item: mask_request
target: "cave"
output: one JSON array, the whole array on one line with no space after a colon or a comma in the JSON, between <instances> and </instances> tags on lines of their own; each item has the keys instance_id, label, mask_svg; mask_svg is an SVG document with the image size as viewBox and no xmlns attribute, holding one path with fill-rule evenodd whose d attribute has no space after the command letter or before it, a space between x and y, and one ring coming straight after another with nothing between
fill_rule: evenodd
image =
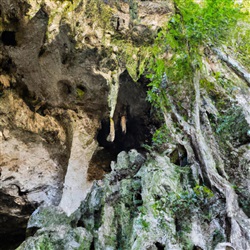
<instances>
[{"instance_id":1,"label":"cave","mask_svg":"<svg viewBox=\"0 0 250 250\"><path fill-rule=\"evenodd\" d=\"M17 44L16 39L16 35L14 31L3 31L1 36L1 40L4 45L11 46L16 46Z\"/></svg>"},{"instance_id":2,"label":"cave","mask_svg":"<svg viewBox=\"0 0 250 250\"><path fill-rule=\"evenodd\" d=\"M120 125L121 117L119 119L117 123L116 121L115 128L115 140L112 142L108 142L107 138L109 134L110 126L110 121L108 120L103 120L102 122L102 126L98 133L97 138L97 140L100 146L103 147L110 152L112 152L117 155L119 152L124 151L128 151L131 149L140 149L142 143L146 143L149 132L147 127L144 123L143 119L139 117L131 117L127 116L126 119L126 133L122 131L122 129Z\"/></svg>"},{"instance_id":3,"label":"cave","mask_svg":"<svg viewBox=\"0 0 250 250\"><path fill-rule=\"evenodd\" d=\"M165 245L161 244L160 242L156 242L155 245L158 250L164 250L165 249Z\"/></svg>"},{"instance_id":4,"label":"cave","mask_svg":"<svg viewBox=\"0 0 250 250\"><path fill-rule=\"evenodd\" d=\"M24 229L23 231L19 233L21 234L13 235L8 234L0 237L1 244L0 249L1 250L13 250L17 248L25 239L26 238L25 231Z\"/></svg>"},{"instance_id":5,"label":"cave","mask_svg":"<svg viewBox=\"0 0 250 250\"><path fill-rule=\"evenodd\" d=\"M117 102L115 113L113 118L115 126L115 138L113 142L111 142L107 139L110 131L110 118L106 117L102 119L100 128L96 137L99 147L93 156L88 169L88 180L97 180L103 178L104 174L111 171L110 166L111 161L115 161L118 155L122 150L127 152L131 149L136 149L141 152L144 152L143 144L150 144L152 136L151 129L152 125L150 111L151 106L146 100L146 85L144 79L139 80L138 83L134 83L126 71L120 76L120 87ZM126 124L126 131L123 131L122 122Z\"/></svg>"},{"instance_id":6,"label":"cave","mask_svg":"<svg viewBox=\"0 0 250 250\"><path fill-rule=\"evenodd\" d=\"M145 125L142 120L135 118L130 118L127 122L127 129L126 133L123 133L121 128L119 124L120 123L116 124L115 131L115 140L112 142L106 141L109 134L110 123L109 120L102 120L102 126L98 133L97 138L98 143L100 147L99 150L96 151L91 160L88 173L89 173L89 180L102 179L103 175L107 172L111 172L110 165L111 161L115 161L118 154L122 151L128 151L131 149L136 149L140 151L144 150L141 145L147 141L149 133L148 129Z\"/></svg>"},{"instance_id":7,"label":"cave","mask_svg":"<svg viewBox=\"0 0 250 250\"><path fill-rule=\"evenodd\" d=\"M22 205L18 204L12 196L8 194L6 194L2 191L0 191L0 204L2 204L0 210L0 223L5 226L0 228L0 250L13 250L17 248L21 243L21 242L25 240L26 235L25 230L27 223L29 215L33 212L35 208L31 205ZM20 200L24 200L25 198L20 196ZM13 210L10 208L14 208Z\"/></svg>"}]
</instances>

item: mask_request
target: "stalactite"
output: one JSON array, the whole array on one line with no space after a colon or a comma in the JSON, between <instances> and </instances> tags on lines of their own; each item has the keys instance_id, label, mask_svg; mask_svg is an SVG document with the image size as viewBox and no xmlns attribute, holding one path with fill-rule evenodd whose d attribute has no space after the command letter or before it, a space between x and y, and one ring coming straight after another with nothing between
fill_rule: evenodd
<instances>
[{"instance_id":1,"label":"stalactite","mask_svg":"<svg viewBox=\"0 0 250 250\"><path fill-rule=\"evenodd\" d=\"M117 99L119 91L119 77L123 70L118 67L118 69L113 70L115 71L110 71L107 73L93 69L94 72L100 74L106 79L107 83L109 86L110 87L108 99L108 105L110 109L110 115L109 113L110 121L110 132L107 138L107 141L113 142L115 138L115 125L113 119L114 114L117 102Z\"/></svg>"},{"instance_id":2,"label":"stalactite","mask_svg":"<svg viewBox=\"0 0 250 250\"><path fill-rule=\"evenodd\" d=\"M126 134L126 116L123 115L121 118L121 122L120 123L122 130L123 133Z\"/></svg>"},{"instance_id":3,"label":"stalactite","mask_svg":"<svg viewBox=\"0 0 250 250\"><path fill-rule=\"evenodd\" d=\"M110 117L110 132L107 138L107 141L113 142L115 138L115 127L113 119Z\"/></svg>"}]
</instances>

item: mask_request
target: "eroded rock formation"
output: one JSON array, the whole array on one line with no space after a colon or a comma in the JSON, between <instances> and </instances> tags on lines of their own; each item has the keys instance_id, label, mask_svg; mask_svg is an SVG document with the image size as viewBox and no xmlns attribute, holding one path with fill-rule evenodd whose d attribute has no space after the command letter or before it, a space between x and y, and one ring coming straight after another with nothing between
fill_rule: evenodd
<instances>
[{"instance_id":1,"label":"eroded rock formation","mask_svg":"<svg viewBox=\"0 0 250 250\"><path fill-rule=\"evenodd\" d=\"M2 1L0 5L1 19L0 29L1 33L0 83L1 97L0 101L1 159L1 198L3 202L1 209L1 238L5 249L5 240L13 242L13 238L24 240L26 224L30 214L40 205L58 205L69 215L77 209L95 179L102 179L104 173L110 170L110 163L120 151L140 147L141 143L149 139L145 132L149 130L149 104L145 102L146 94L145 82L141 81L134 89L134 82L127 72L125 61L118 58L118 51L122 50L114 40L116 35L126 38L127 35L140 44L141 34L146 30L151 40L154 32L165 19L165 14L169 12L169 7L162 3L141 3L142 8L138 8L137 3L133 6L125 2L117 6L115 2L105 3L101 1L48 1L43 3L38 1ZM109 131L109 116L114 120L116 136L114 142L107 142ZM127 132L125 137L120 131L120 121L122 114L127 116ZM144 21L130 29L132 15L140 16ZM160 10L159 22L152 18L156 12L155 7ZM154 24L152 30L148 29L148 24ZM129 69L135 71L134 76L138 75L132 65ZM151 10L149 16L144 14Z\"/></svg>"},{"instance_id":2,"label":"eroded rock formation","mask_svg":"<svg viewBox=\"0 0 250 250\"><path fill-rule=\"evenodd\" d=\"M235 46L215 47L211 44L201 48L202 68L193 72L193 79L187 85L178 86L163 75L160 87L152 90L157 97L164 93L169 103L159 115L147 100L150 80L145 69L153 52L152 47L157 34L178 10L173 1L126 1L78 0L68 1L2 0L0 4L0 125L0 250L14 249L20 245L19 250L49 249L135 249L139 250L150 249L232 249L243 250L250 249L249 197L250 193L249 174L250 111L249 66L234 52ZM162 57L167 59L172 56L167 45ZM152 135L162 124L164 134L158 129L152 141Z\"/></svg>"}]
</instances>

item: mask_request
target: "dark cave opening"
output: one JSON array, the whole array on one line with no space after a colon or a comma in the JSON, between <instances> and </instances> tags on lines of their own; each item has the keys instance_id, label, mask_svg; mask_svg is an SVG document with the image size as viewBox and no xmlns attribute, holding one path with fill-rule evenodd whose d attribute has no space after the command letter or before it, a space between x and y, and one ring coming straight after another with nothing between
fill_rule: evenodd
<instances>
[{"instance_id":1,"label":"dark cave opening","mask_svg":"<svg viewBox=\"0 0 250 250\"><path fill-rule=\"evenodd\" d=\"M16 33L13 31L3 31L1 37L1 41L2 41L4 45L11 46L15 46L17 45L16 38Z\"/></svg>"},{"instance_id":2,"label":"dark cave opening","mask_svg":"<svg viewBox=\"0 0 250 250\"><path fill-rule=\"evenodd\" d=\"M102 119L100 128L97 134L96 139L99 145L99 149L94 154L90 163L88 171L88 180L95 180L102 179L104 174L111 171L110 166L111 161L115 161L118 154L122 151L128 151L132 149L136 149L141 152L144 152L143 144L150 144L152 137L152 123L150 110L151 108L150 104L146 101L147 91L146 85L144 79L136 83L132 80L127 72L124 72L120 77L120 85L116 108L113 119L115 132L115 138L113 142L109 142L108 138L110 131L110 120L107 116Z\"/></svg>"},{"instance_id":3,"label":"dark cave opening","mask_svg":"<svg viewBox=\"0 0 250 250\"><path fill-rule=\"evenodd\" d=\"M194 245L192 250L202 250L202 248L200 248L200 247L195 245L195 247Z\"/></svg>"},{"instance_id":4,"label":"dark cave opening","mask_svg":"<svg viewBox=\"0 0 250 250\"><path fill-rule=\"evenodd\" d=\"M91 243L90 250L95 250L94 239Z\"/></svg>"},{"instance_id":5,"label":"dark cave opening","mask_svg":"<svg viewBox=\"0 0 250 250\"><path fill-rule=\"evenodd\" d=\"M142 119L135 117L126 117L126 133L123 132L120 123L121 119L120 117L118 121L115 125L115 138L113 142L109 142L107 139L110 129L110 124L109 120L103 120L102 122L102 126L98 133L97 138L97 140L100 146L103 147L109 151L110 151L117 155L119 152L124 151L128 151L131 149L140 149L142 143L146 143L149 139L149 130L145 124L144 123Z\"/></svg>"},{"instance_id":6,"label":"dark cave opening","mask_svg":"<svg viewBox=\"0 0 250 250\"><path fill-rule=\"evenodd\" d=\"M14 250L25 240L26 236L26 229L28 220L28 216L35 210L35 206L29 204L23 205L16 203L16 199L12 196L7 194L2 190L0 192L0 204L2 204L0 215L0 223L5 226L0 228L0 250ZM26 198L22 196L19 196L20 201Z\"/></svg>"},{"instance_id":7,"label":"dark cave opening","mask_svg":"<svg viewBox=\"0 0 250 250\"><path fill-rule=\"evenodd\" d=\"M89 180L95 180L102 179L104 174L111 171L110 165L111 161L115 161L118 154L122 151L128 151L131 149L136 149L141 152L144 151L142 144L148 144L151 140L151 136L149 127L147 127L142 118L128 117L126 123L126 133L123 132L120 123L121 117L115 125L115 138L113 142L109 142L107 139L110 129L110 123L108 119L103 120L101 128L98 132L97 136L97 140L100 147L93 156L89 166L88 175Z\"/></svg>"},{"instance_id":8,"label":"dark cave opening","mask_svg":"<svg viewBox=\"0 0 250 250\"><path fill-rule=\"evenodd\" d=\"M156 242L155 245L158 250L164 250L165 249L165 245L161 244L160 242Z\"/></svg>"},{"instance_id":9,"label":"dark cave opening","mask_svg":"<svg viewBox=\"0 0 250 250\"><path fill-rule=\"evenodd\" d=\"M0 236L1 245L0 246L0 250L14 250L24 241L26 237L25 232L25 230L22 230L24 231L17 235L9 235L11 234Z\"/></svg>"}]
</instances>

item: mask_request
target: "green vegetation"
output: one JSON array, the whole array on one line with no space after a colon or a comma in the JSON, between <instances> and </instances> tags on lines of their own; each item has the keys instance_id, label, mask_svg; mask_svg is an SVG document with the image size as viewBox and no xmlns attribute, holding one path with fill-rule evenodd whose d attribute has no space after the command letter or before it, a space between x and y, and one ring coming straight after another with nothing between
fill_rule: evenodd
<instances>
[{"instance_id":1,"label":"green vegetation","mask_svg":"<svg viewBox=\"0 0 250 250\"><path fill-rule=\"evenodd\" d=\"M161 126L159 129L157 129L153 135L152 140L153 144L151 145L155 148L156 146L156 148L166 143L171 142L171 137L170 133L171 134L169 129L168 129L166 125Z\"/></svg>"},{"instance_id":2,"label":"green vegetation","mask_svg":"<svg viewBox=\"0 0 250 250\"><path fill-rule=\"evenodd\" d=\"M97 0L89 0L86 6L85 15L86 13L87 18L89 18L93 22L97 22L100 27L104 29L111 28L111 22L110 22L112 15L112 10L109 5L105 4L103 1Z\"/></svg>"},{"instance_id":3,"label":"green vegetation","mask_svg":"<svg viewBox=\"0 0 250 250\"><path fill-rule=\"evenodd\" d=\"M230 38L228 40L226 44L231 49L234 54L235 59L239 60L249 71L250 69L250 56L249 58L250 52L250 42L249 44L250 36L250 31L249 26L250 14L249 9L250 11L250 2L247 0L243 0L242 5L242 10L245 14L246 15L242 15L235 29L231 31Z\"/></svg>"},{"instance_id":4,"label":"green vegetation","mask_svg":"<svg viewBox=\"0 0 250 250\"><path fill-rule=\"evenodd\" d=\"M217 244L221 242L226 241L225 237L226 239L225 235L223 235L221 231L217 229L213 232L213 243L212 247L215 248Z\"/></svg>"},{"instance_id":5,"label":"green vegetation","mask_svg":"<svg viewBox=\"0 0 250 250\"><path fill-rule=\"evenodd\" d=\"M45 236L41 238L41 242L39 242L37 246L36 246L38 250L53 250L55 249L52 245L49 238Z\"/></svg>"},{"instance_id":6,"label":"green vegetation","mask_svg":"<svg viewBox=\"0 0 250 250\"><path fill-rule=\"evenodd\" d=\"M18 247L17 250L27 249L44 250L54 250L55 248L51 242L50 238L45 234L45 235L38 236L34 241L30 240L28 240Z\"/></svg>"},{"instance_id":7,"label":"green vegetation","mask_svg":"<svg viewBox=\"0 0 250 250\"><path fill-rule=\"evenodd\" d=\"M76 88L77 98L81 99L81 97L82 99L84 95L84 91L80 88Z\"/></svg>"},{"instance_id":8,"label":"green vegetation","mask_svg":"<svg viewBox=\"0 0 250 250\"><path fill-rule=\"evenodd\" d=\"M247 134L250 128L246 120L243 112L241 108L236 106L231 107L233 108L228 109L226 113L220 116L217 123L217 127L216 132L217 134L220 138L222 149L225 142L226 141L230 141L234 146L238 146L247 142L248 138L247 139Z\"/></svg>"},{"instance_id":9,"label":"green vegetation","mask_svg":"<svg viewBox=\"0 0 250 250\"><path fill-rule=\"evenodd\" d=\"M202 69L202 51L205 46L218 45L225 40L229 32L236 24L241 14L239 6L235 4L233 0L204 0L201 5L196 3L192 0L175 0L175 13L169 23L159 33L151 52L152 56L149 65L149 72L148 76L151 80L150 89L148 92L149 100L157 107L164 111L168 104L166 92L171 93L173 89L178 89L177 95L191 93L193 87L191 83L195 71ZM168 80L164 87L163 82L163 75L166 74ZM171 82L171 86L167 85Z\"/></svg>"},{"instance_id":10,"label":"green vegetation","mask_svg":"<svg viewBox=\"0 0 250 250\"><path fill-rule=\"evenodd\" d=\"M223 100L220 96L222 95L220 88L226 89L228 93L232 92L234 84L225 78L220 72L216 72L214 76L216 82L206 79L203 75L204 68L203 63L204 49L213 46L218 46L226 41L229 34L237 24L238 21L245 17L245 13L241 11L241 6L237 4L232 0L205 0L198 4L193 0L175 0L175 13L167 24L159 33L151 49L151 57L148 63L148 77L151 81L148 92L148 100L156 107L159 112L169 112L171 109L171 105L175 105L179 113L187 120L188 118L187 110L181 104L187 100L190 106L188 108L192 111L195 90L193 80L196 71L201 73L201 78L199 83L207 92L212 94L219 101ZM164 142L162 134L166 132L164 127L161 133L161 129L157 130L153 138L153 142Z\"/></svg>"},{"instance_id":11,"label":"green vegetation","mask_svg":"<svg viewBox=\"0 0 250 250\"><path fill-rule=\"evenodd\" d=\"M207 204L208 200L213 197L213 193L208 187L204 186L197 185L192 189L188 190L184 190L180 192L170 192L165 198L161 200L161 207L167 207L174 215L180 219L184 216L184 217L190 215L201 207Z\"/></svg>"},{"instance_id":12,"label":"green vegetation","mask_svg":"<svg viewBox=\"0 0 250 250\"><path fill-rule=\"evenodd\" d=\"M185 249L193 249L193 244L190 240L188 236L191 230L190 218L195 214L199 215L201 220L204 220L204 214L208 213L209 207L209 201L214 195L212 191L206 186L196 185L195 187L186 189L178 190L167 192L156 200L151 206L155 217L157 218L162 216L165 213L170 215L174 220L176 228L176 232L173 236L181 245L185 246ZM169 225L164 220L160 222L162 227L169 231Z\"/></svg>"},{"instance_id":13,"label":"green vegetation","mask_svg":"<svg viewBox=\"0 0 250 250\"><path fill-rule=\"evenodd\" d=\"M250 42L249 44L250 36L250 28L246 29L245 27L246 26L241 23L242 24L238 25L234 32L233 31L232 39L229 40L228 44L233 50L237 59L249 70L250 70L250 56L249 58L250 52Z\"/></svg>"},{"instance_id":14,"label":"green vegetation","mask_svg":"<svg viewBox=\"0 0 250 250\"><path fill-rule=\"evenodd\" d=\"M137 2L133 0L129 0L129 10L130 16L132 19L132 20L137 18L139 16L137 15L138 9L138 4Z\"/></svg>"}]
</instances>

